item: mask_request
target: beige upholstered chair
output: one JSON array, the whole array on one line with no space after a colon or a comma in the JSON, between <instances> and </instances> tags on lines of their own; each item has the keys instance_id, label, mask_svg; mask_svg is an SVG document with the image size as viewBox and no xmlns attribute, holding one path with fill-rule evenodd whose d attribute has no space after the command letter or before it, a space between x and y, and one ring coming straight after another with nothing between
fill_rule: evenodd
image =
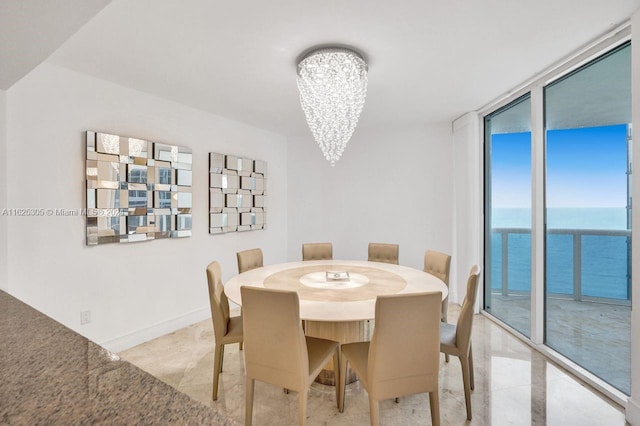
<instances>
[{"instance_id":1,"label":"beige upholstered chair","mask_svg":"<svg viewBox=\"0 0 640 426\"><path fill-rule=\"evenodd\" d=\"M451 256L440 252L427 250L424 257L424 271L441 279L449 288L449 281ZM445 323L447 322L448 305L448 295L442 302L441 321ZM446 362L449 362L449 355L445 354Z\"/></svg>"},{"instance_id":2,"label":"beige upholstered chair","mask_svg":"<svg viewBox=\"0 0 640 426\"><path fill-rule=\"evenodd\" d=\"M332 243L310 243L308 244L303 244L302 249L302 257L303 261L320 260L333 260L332 249Z\"/></svg>"},{"instance_id":3,"label":"beige upholstered chair","mask_svg":"<svg viewBox=\"0 0 640 426\"><path fill-rule=\"evenodd\" d=\"M341 345L342 357L340 371L340 385L342 397L344 398L347 364L351 365L369 396L371 425L379 425L379 401L429 391L432 423L439 426L439 409L438 382L439 364L439 315L442 294L438 292L400 295L379 296L376 301L375 314L376 324L371 341L345 344ZM341 401L341 412L344 408L344 401Z\"/></svg>"},{"instance_id":4,"label":"beige upholstered chair","mask_svg":"<svg viewBox=\"0 0 640 426\"><path fill-rule=\"evenodd\" d=\"M207 278L215 341L213 376L213 394L212 399L217 401L219 375L222 371L223 360L224 356L224 345L232 343L239 343L242 351L243 333L243 323L242 316L236 317L230 317L230 311L227 297L224 293L224 288L221 281L221 270L220 265L216 260L208 265L207 270Z\"/></svg>"},{"instance_id":5,"label":"beige upholstered chair","mask_svg":"<svg viewBox=\"0 0 640 426\"><path fill-rule=\"evenodd\" d=\"M368 250L368 260L370 261L387 263L392 264L398 264L399 254L399 244L369 243Z\"/></svg>"},{"instance_id":6,"label":"beige upholstered chair","mask_svg":"<svg viewBox=\"0 0 640 426\"><path fill-rule=\"evenodd\" d=\"M462 305L458 320L456 325L445 323L441 323L440 336L440 351L447 354L459 357L461 363L467 415L468 420L472 420L470 391L474 388L473 359L471 341L472 326L474 314L473 310L476 299L477 293L479 273L478 267L474 265L471 269L467 282L466 295Z\"/></svg>"},{"instance_id":7,"label":"beige upholstered chair","mask_svg":"<svg viewBox=\"0 0 640 426\"><path fill-rule=\"evenodd\" d=\"M329 340L304 336L299 315L299 300L296 292L242 286L241 293L243 308L245 345L246 393L246 404L245 425L252 424L253 399L255 379L298 392L299 404L299 425L305 425L308 392L311 384L327 362L333 357L336 379L337 383L339 379L339 343ZM336 398L339 405L341 388L336 385Z\"/></svg>"},{"instance_id":8,"label":"beige upholstered chair","mask_svg":"<svg viewBox=\"0 0 640 426\"><path fill-rule=\"evenodd\" d=\"M263 266L263 254L261 248L257 248L238 252L237 255L238 270L240 274L241 273L254 269L259 268Z\"/></svg>"},{"instance_id":9,"label":"beige upholstered chair","mask_svg":"<svg viewBox=\"0 0 640 426\"><path fill-rule=\"evenodd\" d=\"M440 279L449 287L449 281L451 256L437 251L427 250L424 257L424 271ZM448 295L442 302L441 319L442 322L447 322L448 304Z\"/></svg>"}]
</instances>

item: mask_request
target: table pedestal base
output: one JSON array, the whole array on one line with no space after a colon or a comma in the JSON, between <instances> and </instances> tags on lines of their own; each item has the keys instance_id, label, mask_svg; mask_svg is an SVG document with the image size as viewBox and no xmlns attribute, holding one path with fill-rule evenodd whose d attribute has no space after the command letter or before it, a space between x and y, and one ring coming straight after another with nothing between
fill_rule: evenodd
<instances>
[{"instance_id":1,"label":"table pedestal base","mask_svg":"<svg viewBox=\"0 0 640 426\"><path fill-rule=\"evenodd\" d=\"M341 344L348 343L365 341L365 325L366 321L338 322L312 321L305 321L305 334L311 337L315 337L328 339L340 342ZM318 376L315 381L322 384L336 386L334 374L333 360L330 360L325 366ZM347 371L347 384L351 383L357 380L355 372L349 367Z\"/></svg>"}]
</instances>

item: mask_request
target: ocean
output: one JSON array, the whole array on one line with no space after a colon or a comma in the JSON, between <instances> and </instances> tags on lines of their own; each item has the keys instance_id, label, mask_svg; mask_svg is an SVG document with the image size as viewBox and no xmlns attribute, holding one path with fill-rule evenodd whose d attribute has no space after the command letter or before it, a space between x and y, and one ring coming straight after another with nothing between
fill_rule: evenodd
<instances>
[{"instance_id":1,"label":"ocean","mask_svg":"<svg viewBox=\"0 0 640 426\"><path fill-rule=\"evenodd\" d=\"M553 233L553 230L563 229L572 230L627 230L626 208L548 208L547 213L547 229L552 232L547 235L546 246L546 271L547 293L569 295L573 295L573 234ZM628 300L630 264L630 238L625 236L591 235L587 232L581 236L581 255L582 295L592 297L601 297L622 300ZM526 233L510 233L508 244L508 287L510 291L530 291L531 255L531 239L530 232L531 216L530 209L520 208L493 208L492 213L492 228L518 228L530 230ZM492 250L492 288L498 290L502 287L502 235L498 232L492 232L491 240Z\"/></svg>"}]
</instances>

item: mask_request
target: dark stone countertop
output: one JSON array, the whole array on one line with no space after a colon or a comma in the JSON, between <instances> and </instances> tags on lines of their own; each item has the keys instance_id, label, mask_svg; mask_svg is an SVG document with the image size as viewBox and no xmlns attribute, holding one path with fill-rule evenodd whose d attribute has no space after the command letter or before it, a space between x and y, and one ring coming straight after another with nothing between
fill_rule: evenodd
<instances>
[{"instance_id":1,"label":"dark stone countertop","mask_svg":"<svg viewBox=\"0 0 640 426\"><path fill-rule=\"evenodd\" d=\"M83 424L195 424L236 425L237 423L211 408L192 399L64 326L0 290L0 424L62 424L66 425Z\"/></svg>"}]
</instances>

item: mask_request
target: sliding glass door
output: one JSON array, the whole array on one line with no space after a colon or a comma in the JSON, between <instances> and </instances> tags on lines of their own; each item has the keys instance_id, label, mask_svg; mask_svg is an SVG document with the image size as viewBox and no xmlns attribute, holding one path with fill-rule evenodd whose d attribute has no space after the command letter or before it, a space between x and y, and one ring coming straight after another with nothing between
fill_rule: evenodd
<instances>
[{"instance_id":1,"label":"sliding glass door","mask_svg":"<svg viewBox=\"0 0 640 426\"><path fill-rule=\"evenodd\" d=\"M545 290L546 326L545 343L626 393L630 392L629 370L630 360L630 235L629 160L631 108L631 86L630 45L626 44L544 88L546 140L546 285Z\"/></svg>"},{"instance_id":2,"label":"sliding glass door","mask_svg":"<svg viewBox=\"0 0 640 426\"><path fill-rule=\"evenodd\" d=\"M530 336L531 286L531 98L527 95L516 100L505 107L485 117L485 294L484 309L525 335Z\"/></svg>"},{"instance_id":3,"label":"sliding glass door","mask_svg":"<svg viewBox=\"0 0 640 426\"><path fill-rule=\"evenodd\" d=\"M630 391L631 241L631 44L627 41L564 75L530 84L528 93L484 116L485 175L484 310L537 343L542 343L628 395Z\"/></svg>"}]
</instances>

